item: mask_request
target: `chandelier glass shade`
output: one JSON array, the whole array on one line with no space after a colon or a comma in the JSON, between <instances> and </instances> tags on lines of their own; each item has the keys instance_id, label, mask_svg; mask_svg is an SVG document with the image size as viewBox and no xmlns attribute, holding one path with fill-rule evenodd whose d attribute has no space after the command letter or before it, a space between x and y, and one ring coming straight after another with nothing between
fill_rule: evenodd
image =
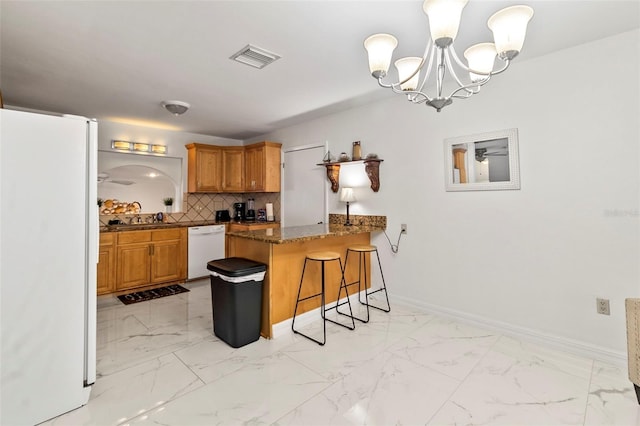
<instances>
[{"instance_id":1,"label":"chandelier glass shade","mask_svg":"<svg viewBox=\"0 0 640 426\"><path fill-rule=\"evenodd\" d=\"M399 59L394 62L398 75L398 83L386 83L382 80L388 75L393 53L398 44L397 38L389 34L375 34L364 40L364 46L368 53L370 73L377 79L380 86L406 95L409 101L419 104L425 103L439 111L445 106L451 104L454 98L467 98L479 92L481 87L489 81L491 77L506 70L511 62L521 51L526 33L527 25L533 14L532 7L521 5L508 7L493 14L488 21L488 27L493 33L494 43L478 43L470 47L463 53L466 63L459 57L454 48L454 42L459 30L461 15L468 0L424 0L423 9L428 18L431 37L428 41L422 57L407 57ZM456 86L445 95L445 78L448 74ZM435 92L430 96L424 89L435 84ZM502 63L498 68L494 69L496 56ZM459 77L460 70L465 74L464 78Z\"/></svg>"}]
</instances>

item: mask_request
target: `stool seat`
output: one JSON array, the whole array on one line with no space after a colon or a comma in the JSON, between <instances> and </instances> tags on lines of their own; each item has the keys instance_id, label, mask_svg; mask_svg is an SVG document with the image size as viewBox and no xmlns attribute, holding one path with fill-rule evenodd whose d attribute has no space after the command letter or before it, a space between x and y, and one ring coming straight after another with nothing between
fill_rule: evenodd
<instances>
[{"instance_id":1,"label":"stool seat","mask_svg":"<svg viewBox=\"0 0 640 426\"><path fill-rule=\"evenodd\" d=\"M360 245L353 245L348 247L348 250L359 252L372 252L377 250L377 247L374 245L369 245L364 244Z\"/></svg>"},{"instance_id":2,"label":"stool seat","mask_svg":"<svg viewBox=\"0 0 640 426\"><path fill-rule=\"evenodd\" d=\"M317 261L327 261L336 260L340 259L340 254L336 252L330 251L320 251L316 252L312 252L307 254L306 257L307 259Z\"/></svg>"}]
</instances>

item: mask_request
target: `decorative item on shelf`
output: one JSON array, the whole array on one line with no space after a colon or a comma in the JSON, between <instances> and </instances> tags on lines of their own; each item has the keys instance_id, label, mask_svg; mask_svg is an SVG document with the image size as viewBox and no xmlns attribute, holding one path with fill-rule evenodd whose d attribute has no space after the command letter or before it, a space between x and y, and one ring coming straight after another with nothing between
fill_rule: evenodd
<instances>
[{"instance_id":1,"label":"decorative item on shelf","mask_svg":"<svg viewBox=\"0 0 640 426\"><path fill-rule=\"evenodd\" d=\"M141 209L141 204L136 201L130 203L128 202L122 202L116 199L109 199L103 200L99 199L100 214L104 215L117 214L136 214L140 213Z\"/></svg>"},{"instance_id":2,"label":"decorative item on shelf","mask_svg":"<svg viewBox=\"0 0 640 426\"><path fill-rule=\"evenodd\" d=\"M494 43L480 43L470 47L464 53L467 65L460 59L454 48L453 44L458 32L462 11L468 0L424 0L423 11L428 17L431 38L428 40L423 57L406 57L395 61L399 79L397 83L387 84L382 81L389 69L393 51L399 42L391 34L376 34L369 37L363 42L368 54L370 72L381 87L390 89L394 92L406 95L408 100L415 104L425 103L438 111L452 103L453 99L466 99L479 92L481 87L489 81L491 77L506 70L522 48L526 33L527 25L534 13L531 7L523 5L510 6L495 13L488 19L488 26L493 32ZM444 81L445 75L450 75L456 86L450 94L444 96L443 89L452 86ZM462 79L456 73L453 63L464 73L468 73L468 78ZM494 63L496 56L505 64L494 72ZM430 96L424 91L431 87L436 87L436 92ZM419 72L426 70L421 83ZM433 74L435 83L428 82Z\"/></svg>"},{"instance_id":3,"label":"decorative item on shelf","mask_svg":"<svg viewBox=\"0 0 640 426\"><path fill-rule=\"evenodd\" d=\"M361 159L361 145L360 141L355 141L354 143L353 141L352 156L352 160L356 161Z\"/></svg>"},{"instance_id":4,"label":"decorative item on shelf","mask_svg":"<svg viewBox=\"0 0 640 426\"><path fill-rule=\"evenodd\" d=\"M325 163L332 162L332 159L331 152L328 150L322 161Z\"/></svg>"},{"instance_id":5,"label":"decorative item on shelf","mask_svg":"<svg viewBox=\"0 0 640 426\"><path fill-rule=\"evenodd\" d=\"M346 220L343 226L350 226L354 225L350 222L349 211L349 202L355 202L356 200L354 193L353 188L345 187L341 189L340 196L340 201L346 203Z\"/></svg>"},{"instance_id":6,"label":"decorative item on shelf","mask_svg":"<svg viewBox=\"0 0 640 426\"><path fill-rule=\"evenodd\" d=\"M167 213L171 213L172 211L173 199L172 197L168 197L163 199L163 202L165 206L165 212Z\"/></svg>"},{"instance_id":7,"label":"decorative item on shelf","mask_svg":"<svg viewBox=\"0 0 640 426\"><path fill-rule=\"evenodd\" d=\"M342 152L339 156L338 161L342 162L346 162L351 160L346 152Z\"/></svg>"},{"instance_id":8,"label":"decorative item on shelf","mask_svg":"<svg viewBox=\"0 0 640 426\"><path fill-rule=\"evenodd\" d=\"M375 153L370 153L368 154L367 154L365 158L368 159L378 159L378 155Z\"/></svg>"}]
</instances>

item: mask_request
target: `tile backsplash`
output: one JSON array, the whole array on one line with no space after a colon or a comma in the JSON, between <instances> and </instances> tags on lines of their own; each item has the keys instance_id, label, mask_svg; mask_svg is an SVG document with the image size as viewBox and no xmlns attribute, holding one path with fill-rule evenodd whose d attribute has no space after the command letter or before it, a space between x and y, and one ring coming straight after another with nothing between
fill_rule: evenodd
<instances>
[{"instance_id":1,"label":"tile backsplash","mask_svg":"<svg viewBox=\"0 0 640 426\"><path fill-rule=\"evenodd\" d=\"M211 221L215 220L215 214L216 210L229 210L231 216L233 216L233 204L237 202L245 202L250 198L255 199L255 208L256 210L265 208L266 203L272 203L276 220L280 220L280 193L240 193L236 194L226 193L222 194L214 193L185 193L181 212L167 214L168 222L180 222ZM131 215L101 215L100 218L101 225L107 225L109 220L118 219L127 222ZM151 213L140 214L143 218L150 215Z\"/></svg>"}]
</instances>

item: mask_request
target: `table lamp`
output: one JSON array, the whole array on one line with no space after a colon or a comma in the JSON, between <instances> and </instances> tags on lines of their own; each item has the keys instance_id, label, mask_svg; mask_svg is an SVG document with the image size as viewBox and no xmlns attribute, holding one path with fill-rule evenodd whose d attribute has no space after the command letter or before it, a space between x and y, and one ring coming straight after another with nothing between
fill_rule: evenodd
<instances>
[{"instance_id":1,"label":"table lamp","mask_svg":"<svg viewBox=\"0 0 640 426\"><path fill-rule=\"evenodd\" d=\"M340 196L340 202L346 202L346 221L343 226L350 226L354 225L350 222L349 213L349 203L356 201L354 193L353 188L348 188L346 187L341 189Z\"/></svg>"}]
</instances>

